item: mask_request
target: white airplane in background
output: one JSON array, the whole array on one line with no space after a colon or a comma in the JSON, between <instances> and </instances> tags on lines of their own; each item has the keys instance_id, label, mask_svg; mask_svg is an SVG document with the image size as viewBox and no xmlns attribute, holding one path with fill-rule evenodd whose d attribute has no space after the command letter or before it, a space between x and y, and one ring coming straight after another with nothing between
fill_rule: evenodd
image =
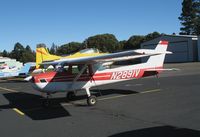
<instances>
[{"instance_id":1,"label":"white airplane in background","mask_svg":"<svg viewBox=\"0 0 200 137\"><path fill-rule=\"evenodd\" d=\"M87 101L88 105L95 105L97 101L96 96L90 94L90 89L91 87L118 82L150 76L155 75L166 69L163 69L163 64L166 54L171 54L171 52L166 51L168 46L168 41L160 41L157 46L154 50L148 49L140 49L114 53L107 54L96 56L67 59L63 59L57 60L51 62L41 63L47 65L53 65L58 64L61 66L58 70L50 72L46 72L32 76L26 78L26 80L31 82L33 87L41 92L45 92L47 96L46 105L50 104L49 103L48 99L51 94L58 92L67 92L67 96L69 99L75 95L76 91L83 89L87 92ZM146 63L135 64L122 66L115 68L105 68L102 64L106 62L111 62L127 60L145 57L149 57Z\"/></svg>"},{"instance_id":2,"label":"white airplane in background","mask_svg":"<svg viewBox=\"0 0 200 137\"><path fill-rule=\"evenodd\" d=\"M35 63L31 62L27 62L29 63L25 63L24 66L20 67L22 68L15 67L17 66L10 67L6 64L0 66L0 80L1 78L3 79L13 77L27 77L29 74L31 70L35 68Z\"/></svg>"}]
</instances>

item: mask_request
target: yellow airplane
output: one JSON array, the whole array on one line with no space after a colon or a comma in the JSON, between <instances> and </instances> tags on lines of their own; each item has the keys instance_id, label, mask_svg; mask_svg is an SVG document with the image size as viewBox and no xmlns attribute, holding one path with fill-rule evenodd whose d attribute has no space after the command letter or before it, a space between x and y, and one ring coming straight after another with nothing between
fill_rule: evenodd
<instances>
[{"instance_id":1,"label":"yellow airplane","mask_svg":"<svg viewBox=\"0 0 200 137\"><path fill-rule=\"evenodd\" d=\"M47 62L61 59L74 58L87 57L91 56L95 56L107 54L108 53L102 53L97 49L90 48L81 50L80 51L70 55L64 56L59 56L50 54L47 48L45 47L37 47L36 52L36 69L38 69L42 66L39 65L44 62Z\"/></svg>"}]
</instances>

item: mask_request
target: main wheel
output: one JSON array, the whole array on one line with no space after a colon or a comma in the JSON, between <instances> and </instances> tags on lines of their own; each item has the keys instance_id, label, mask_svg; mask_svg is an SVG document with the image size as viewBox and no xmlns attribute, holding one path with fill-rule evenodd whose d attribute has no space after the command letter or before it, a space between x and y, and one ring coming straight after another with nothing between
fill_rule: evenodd
<instances>
[{"instance_id":1,"label":"main wheel","mask_svg":"<svg viewBox=\"0 0 200 137\"><path fill-rule=\"evenodd\" d=\"M96 105L97 101L97 100L96 96L93 95L87 98L87 103L89 106L93 106Z\"/></svg>"},{"instance_id":2,"label":"main wheel","mask_svg":"<svg viewBox=\"0 0 200 137\"><path fill-rule=\"evenodd\" d=\"M76 96L74 92L68 92L66 98L67 96L67 98L69 101L74 100Z\"/></svg>"}]
</instances>

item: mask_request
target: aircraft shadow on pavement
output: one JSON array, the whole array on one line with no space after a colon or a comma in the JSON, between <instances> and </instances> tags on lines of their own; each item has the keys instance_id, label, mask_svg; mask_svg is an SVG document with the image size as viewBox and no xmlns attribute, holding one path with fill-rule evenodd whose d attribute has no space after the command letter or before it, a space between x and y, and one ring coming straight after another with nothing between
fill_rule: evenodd
<instances>
[{"instance_id":1,"label":"aircraft shadow on pavement","mask_svg":"<svg viewBox=\"0 0 200 137\"><path fill-rule=\"evenodd\" d=\"M45 101L45 98L39 95L31 94L23 92L18 92L14 93L7 93L2 95L9 101L9 104L4 105L0 105L0 112L2 108L3 109L11 109L16 108L22 112L27 116L34 120L43 120L56 118L63 117L71 116L69 112L61 105L62 102L66 102L67 101L66 97L52 98L50 100L50 107L46 108L43 105L43 101ZM93 89L95 90L91 90L92 94L96 95L97 97L102 96L110 95L115 94L122 94L124 95L135 94L139 92L129 90L113 89L109 89L99 90ZM87 99L87 95L80 95L75 97L72 101ZM76 104L75 102L74 106L89 106L86 104Z\"/></svg>"},{"instance_id":2,"label":"aircraft shadow on pavement","mask_svg":"<svg viewBox=\"0 0 200 137\"><path fill-rule=\"evenodd\" d=\"M96 89L92 89L91 92L91 94L96 96L97 97L111 95L116 94L127 95L132 94L136 94L140 92L138 92L129 90L115 89L106 89L102 90L102 89L100 90ZM83 100L87 98L87 95L85 94L81 94L83 95L78 95L71 101ZM73 104L76 106L89 106L86 104Z\"/></svg>"},{"instance_id":3,"label":"aircraft shadow on pavement","mask_svg":"<svg viewBox=\"0 0 200 137\"><path fill-rule=\"evenodd\" d=\"M105 89L101 90L103 89L100 90L96 89L92 89L91 92L91 94L96 96L97 97L112 95L118 95L118 94L123 95L136 94L140 92L138 92L129 90L115 89ZM86 99L87 97L86 93L85 95L79 95L74 98L73 101ZM88 105L86 104L80 103L82 104L78 103L76 103L72 105L79 107L88 107Z\"/></svg>"},{"instance_id":4,"label":"aircraft shadow on pavement","mask_svg":"<svg viewBox=\"0 0 200 137\"><path fill-rule=\"evenodd\" d=\"M95 94L97 94L97 96L102 96L100 95L104 96L114 94L119 94L123 95L136 94L140 92L130 90L116 89L105 89L101 90L103 89L97 90L99 89L95 89L90 91L93 92Z\"/></svg>"},{"instance_id":5,"label":"aircraft shadow on pavement","mask_svg":"<svg viewBox=\"0 0 200 137\"><path fill-rule=\"evenodd\" d=\"M200 137L200 131L196 130L189 129L185 128L181 128L170 126L160 126L158 127L154 127L142 129L130 131L125 132L116 134L114 135L108 136L111 137Z\"/></svg>"},{"instance_id":6,"label":"aircraft shadow on pavement","mask_svg":"<svg viewBox=\"0 0 200 137\"><path fill-rule=\"evenodd\" d=\"M0 79L0 83L29 83L27 81L21 80L12 80L4 79Z\"/></svg>"},{"instance_id":7,"label":"aircraft shadow on pavement","mask_svg":"<svg viewBox=\"0 0 200 137\"><path fill-rule=\"evenodd\" d=\"M63 117L71 116L69 112L62 106L61 106L60 102L64 101L63 100L63 98L59 98L51 100L51 106L45 108L43 105L44 98L42 96L26 93L22 92L19 92L15 93L9 93L3 94L5 98L9 101L9 104L4 105L0 105L0 109L11 109L16 108L22 112L27 116L34 120L43 120L56 118Z\"/></svg>"}]
</instances>

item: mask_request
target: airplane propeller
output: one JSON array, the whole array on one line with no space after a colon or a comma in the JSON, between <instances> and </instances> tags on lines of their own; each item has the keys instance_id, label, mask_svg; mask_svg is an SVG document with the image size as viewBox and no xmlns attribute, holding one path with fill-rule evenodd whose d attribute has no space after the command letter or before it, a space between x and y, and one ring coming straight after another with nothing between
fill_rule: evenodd
<instances>
[{"instance_id":1,"label":"airplane propeller","mask_svg":"<svg viewBox=\"0 0 200 137\"><path fill-rule=\"evenodd\" d=\"M29 76L24 79L26 81L30 81L31 80L33 76Z\"/></svg>"}]
</instances>

